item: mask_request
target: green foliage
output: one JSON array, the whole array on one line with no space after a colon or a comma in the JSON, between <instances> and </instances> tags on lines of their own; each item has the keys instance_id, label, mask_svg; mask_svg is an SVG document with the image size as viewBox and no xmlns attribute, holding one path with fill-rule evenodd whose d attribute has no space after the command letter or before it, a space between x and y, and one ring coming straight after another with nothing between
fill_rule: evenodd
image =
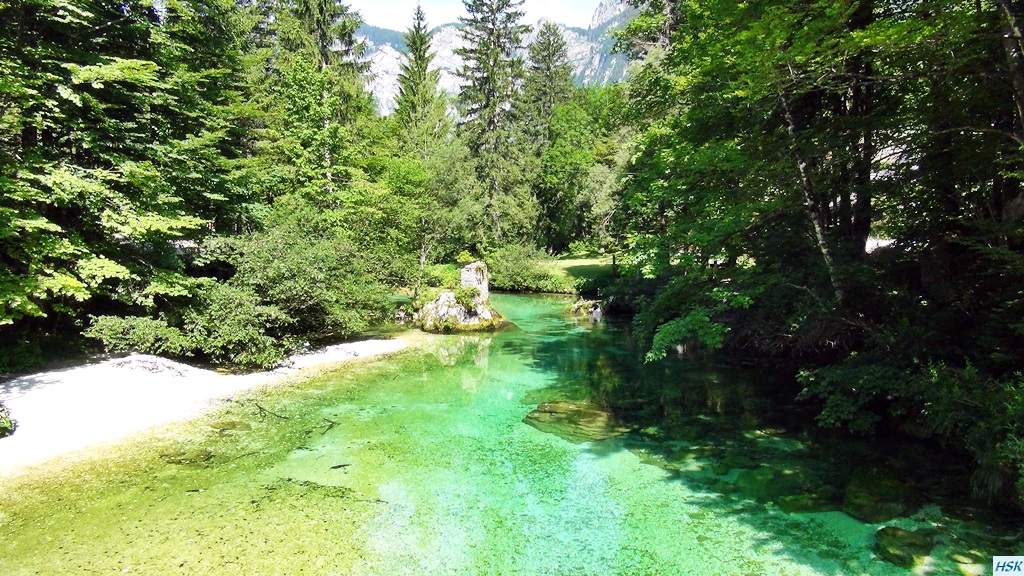
<instances>
[{"instance_id":1,"label":"green foliage","mask_svg":"<svg viewBox=\"0 0 1024 576\"><path fill-rule=\"evenodd\" d=\"M453 288L458 287L461 281L461 271L459 267L455 265L445 264L428 265L425 269L424 282L427 286L439 288ZM470 258L470 262L474 261Z\"/></svg>"},{"instance_id":2,"label":"green foliage","mask_svg":"<svg viewBox=\"0 0 1024 576\"><path fill-rule=\"evenodd\" d=\"M476 248L485 249L491 244L531 238L538 208L537 203L530 190L530 180L533 170L527 150L520 143L526 141L515 121L515 103L523 75L523 61L516 53L521 49L521 39L530 27L520 24L522 0L464 0L468 16L459 19L465 26L459 31L466 44L455 52L465 60L456 73L464 82L457 101L463 120L460 130L475 161L476 176L480 184L479 197L471 199L475 209L466 214L472 218L467 223L470 228L478 231L479 236L474 242Z\"/></svg>"},{"instance_id":3,"label":"green foliage","mask_svg":"<svg viewBox=\"0 0 1024 576\"><path fill-rule=\"evenodd\" d=\"M913 2L897 9L886 3L767 2L741 3L717 1L698 3L647 2L619 39L638 58L627 88L625 119L636 128L614 219L622 237L624 274L658 285L653 294L637 296L639 334L652 344L651 359L680 339L695 338L747 354L778 357L803 368L804 397L822 403L821 423L866 431L881 423L936 437L976 454L989 494L1020 466L1018 457L998 456L1018 438L1014 416L1007 411L1024 362L1024 333L1015 319L1023 314L1020 286L1024 278L1024 228L1019 207L1024 169L1024 66L1018 57L1021 43L1000 41L1024 15L1014 3ZM870 234L894 239L895 246L869 254L866 248ZM981 81L990 72L1002 82Z\"/></svg>"},{"instance_id":4,"label":"green foliage","mask_svg":"<svg viewBox=\"0 0 1024 576\"><path fill-rule=\"evenodd\" d=\"M430 114L430 110L439 100L443 102L438 91L440 71L430 67L434 56L430 46L432 34L427 26L425 13L421 5L417 3L412 26L403 36L406 51L404 61L400 65L400 72L398 78L399 85L394 115L401 124L408 126Z\"/></svg>"},{"instance_id":5,"label":"green foliage","mask_svg":"<svg viewBox=\"0 0 1024 576\"><path fill-rule=\"evenodd\" d=\"M9 436L14 433L17 428L17 421L12 418L9 409L1 403L0 406L0 439Z\"/></svg>"},{"instance_id":6,"label":"green foliage","mask_svg":"<svg viewBox=\"0 0 1024 576\"><path fill-rule=\"evenodd\" d=\"M552 259L536 249L520 244L510 244L496 249L484 256L490 275L490 285L492 289L519 292L574 293L573 286L570 280L558 270Z\"/></svg>"},{"instance_id":7,"label":"green foliage","mask_svg":"<svg viewBox=\"0 0 1024 576\"><path fill-rule=\"evenodd\" d=\"M332 209L296 198L285 198L277 203L268 220L266 230L231 240L221 245L219 254L237 270L231 282L259 295L259 301L279 309L292 320L291 330L295 333L323 337L344 337L366 328L372 322L383 317L390 306L388 284L408 278L411 262L399 260L397 253L401 248L371 234L370 230L387 232L386 224L391 220L385 209L389 206L374 194L361 199L374 207L347 204ZM366 227L357 235L357 221Z\"/></svg>"},{"instance_id":8,"label":"green foliage","mask_svg":"<svg viewBox=\"0 0 1024 576\"><path fill-rule=\"evenodd\" d=\"M459 305L468 310L472 310L476 308L474 300L480 297L481 293L478 287L472 286L460 286L454 289L454 293L456 301Z\"/></svg>"},{"instance_id":9,"label":"green foliage","mask_svg":"<svg viewBox=\"0 0 1024 576\"><path fill-rule=\"evenodd\" d=\"M556 106L569 100L573 94L572 67L568 60L567 45L557 25L550 22L543 22L535 39L528 49L528 66L523 82L523 89L520 100L518 113L522 116L527 137L539 151L550 145L552 138L550 126L551 118Z\"/></svg>"},{"instance_id":10,"label":"green foliage","mask_svg":"<svg viewBox=\"0 0 1024 576\"><path fill-rule=\"evenodd\" d=\"M465 266L479 259L466 250L462 250L456 257L456 262L461 266Z\"/></svg>"},{"instance_id":11,"label":"green foliage","mask_svg":"<svg viewBox=\"0 0 1024 576\"><path fill-rule=\"evenodd\" d=\"M291 320L278 307L259 305L259 297L249 290L210 280L203 283L198 299L183 311L177 326L169 325L166 320L132 316L125 317L111 316L93 317L91 325L84 334L88 337L100 340L109 352L138 352L174 356L199 356L211 361L246 367L268 368L283 360L290 349L288 340L280 337Z\"/></svg>"},{"instance_id":12,"label":"green foliage","mask_svg":"<svg viewBox=\"0 0 1024 576\"><path fill-rule=\"evenodd\" d=\"M824 401L818 422L827 427L845 426L857 432L869 432L884 418L897 421L906 429L938 435L961 449L975 454L979 466L973 479L977 492L987 497L1008 497L1014 488L1012 479L1024 463L1021 439L1024 435L1024 378L1019 372L998 380L986 375L971 364L958 368L939 362L911 362L901 367L892 360L878 361L869 354L852 354L845 362L816 370L802 372L800 378L805 387L801 393L803 399L818 398Z\"/></svg>"},{"instance_id":13,"label":"green foliage","mask_svg":"<svg viewBox=\"0 0 1024 576\"><path fill-rule=\"evenodd\" d=\"M183 331L187 333L194 346L212 361L247 367L271 367L285 358L291 347L286 339L277 337L292 320L280 309L274 306L260 304L260 297L249 289L211 281L204 289L197 305L186 311L183 320Z\"/></svg>"},{"instance_id":14,"label":"green foliage","mask_svg":"<svg viewBox=\"0 0 1024 576\"><path fill-rule=\"evenodd\" d=\"M195 347L194 342L178 328L169 326L165 320L134 316L123 317L117 316L93 316L90 325L83 333L87 337L100 340L107 351L114 352L123 352L134 351L152 354L174 356L188 356L193 354Z\"/></svg>"}]
</instances>

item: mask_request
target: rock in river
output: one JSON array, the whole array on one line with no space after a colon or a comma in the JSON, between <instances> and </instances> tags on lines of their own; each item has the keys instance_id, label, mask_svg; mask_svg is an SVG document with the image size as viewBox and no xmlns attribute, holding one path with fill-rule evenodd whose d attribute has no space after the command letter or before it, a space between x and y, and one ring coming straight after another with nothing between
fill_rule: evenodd
<instances>
[{"instance_id":1,"label":"rock in river","mask_svg":"<svg viewBox=\"0 0 1024 576\"><path fill-rule=\"evenodd\" d=\"M631 431L617 424L610 413L593 404L561 401L541 403L537 408L524 418L524 422L542 431L554 434L574 442L598 441L618 436Z\"/></svg>"},{"instance_id":2,"label":"rock in river","mask_svg":"<svg viewBox=\"0 0 1024 576\"><path fill-rule=\"evenodd\" d=\"M462 269L461 286L458 290L442 292L436 299L424 305L415 318L415 324L425 331L443 333L491 330L505 326L507 322L489 303L488 275L486 265L482 262L473 262Z\"/></svg>"},{"instance_id":3,"label":"rock in river","mask_svg":"<svg viewBox=\"0 0 1024 576\"><path fill-rule=\"evenodd\" d=\"M912 568L923 561L930 552L933 546L932 539L918 531L911 531L891 526L887 526L878 530L876 534L876 545L880 556L893 564L906 568Z\"/></svg>"},{"instance_id":4,"label":"rock in river","mask_svg":"<svg viewBox=\"0 0 1024 576\"><path fill-rule=\"evenodd\" d=\"M863 468L853 474L845 492L842 510L854 518L870 523L882 523L903 515L910 511L910 491L904 483L883 470Z\"/></svg>"}]
</instances>

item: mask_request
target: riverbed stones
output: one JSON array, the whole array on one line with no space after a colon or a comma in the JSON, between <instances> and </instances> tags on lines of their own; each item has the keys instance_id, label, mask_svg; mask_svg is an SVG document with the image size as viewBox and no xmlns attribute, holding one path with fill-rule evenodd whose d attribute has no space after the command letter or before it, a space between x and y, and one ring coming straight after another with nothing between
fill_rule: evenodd
<instances>
[{"instance_id":1,"label":"riverbed stones","mask_svg":"<svg viewBox=\"0 0 1024 576\"><path fill-rule=\"evenodd\" d=\"M801 493L802 482L799 475L790 470L777 470L769 466L760 466L751 470L744 470L737 475L736 484L740 492L746 497L762 502L774 502L783 496Z\"/></svg>"},{"instance_id":2,"label":"riverbed stones","mask_svg":"<svg viewBox=\"0 0 1024 576\"><path fill-rule=\"evenodd\" d=\"M553 401L543 403L524 418L524 422L544 432L551 433L573 442L599 441L619 436L630 431L630 429L619 425L609 412L592 403L582 402Z\"/></svg>"},{"instance_id":3,"label":"riverbed stones","mask_svg":"<svg viewBox=\"0 0 1024 576\"><path fill-rule=\"evenodd\" d=\"M846 489L842 509L848 515L868 523L882 523L906 514L910 508L910 493L905 484L883 470L868 468L863 468L854 472Z\"/></svg>"},{"instance_id":4,"label":"riverbed stones","mask_svg":"<svg viewBox=\"0 0 1024 576\"><path fill-rule=\"evenodd\" d=\"M205 463L213 458L213 452L207 449L183 449L161 454L163 461L169 464L182 465L192 465Z\"/></svg>"},{"instance_id":5,"label":"riverbed stones","mask_svg":"<svg viewBox=\"0 0 1024 576\"><path fill-rule=\"evenodd\" d=\"M225 432L235 432L250 431L252 428L250 424L246 422L238 420L218 420L220 421L211 422L208 426L214 430L224 433Z\"/></svg>"},{"instance_id":6,"label":"riverbed stones","mask_svg":"<svg viewBox=\"0 0 1024 576\"><path fill-rule=\"evenodd\" d=\"M898 566L905 568L912 568L923 562L924 558L928 556L933 546L932 538L920 531L912 531L892 526L886 526L876 531L876 549L882 558Z\"/></svg>"},{"instance_id":7,"label":"riverbed stones","mask_svg":"<svg viewBox=\"0 0 1024 576\"><path fill-rule=\"evenodd\" d=\"M477 261L464 267L461 274L461 286L458 294L454 291L443 291L437 298L423 306L414 318L415 324L425 331L439 333L467 332L493 330L505 326L508 322L490 305L487 269L485 263Z\"/></svg>"}]
</instances>

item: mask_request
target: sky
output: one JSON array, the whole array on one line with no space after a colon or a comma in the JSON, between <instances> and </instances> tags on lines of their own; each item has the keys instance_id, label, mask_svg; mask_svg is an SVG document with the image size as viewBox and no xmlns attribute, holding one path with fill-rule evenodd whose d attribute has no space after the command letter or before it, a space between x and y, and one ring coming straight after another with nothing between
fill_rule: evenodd
<instances>
[{"instance_id":1,"label":"sky","mask_svg":"<svg viewBox=\"0 0 1024 576\"><path fill-rule=\"evenodd\" d=\"M522 21L530 25L543 18L566 25L587 28L600 0L525 0L523 6L526 16ZM352 9L359 11L365 22L374 26L395 30L403 31L411 25L413 12L418 0L346 0ZM458 16L464 16L465 12L462 0L421 0L430 27L457 21Z\"/></svg>"}]
</instances>

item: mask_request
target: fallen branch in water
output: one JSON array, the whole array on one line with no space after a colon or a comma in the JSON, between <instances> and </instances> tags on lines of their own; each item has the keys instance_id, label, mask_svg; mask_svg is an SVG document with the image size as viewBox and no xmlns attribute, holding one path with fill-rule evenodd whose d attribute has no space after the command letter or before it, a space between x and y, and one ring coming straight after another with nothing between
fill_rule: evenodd
<instances>
[{"instance_id":1,"label":"fallen branch in water","mask_svg":"<svg viewBox=\"0 0 1024 576\"><path fill-rule=\"evenodd\" d=\"M287 419L289 417L278 414L267 409L262 406L257 402L254 401L253 404L259 409L261 416L270 415L276 417L280 419Z\"/></svg>"},{"instance_id":2,"label":"fallen branch in water","mask_svg":"<svg viewBox=\"0 0 1024 576\"><path fill-rule=\"evenodd\" d=\"M322 435L326 434L329 431L334 428L337 424L338 423L334 421L325 417L324 420L330 424L324 430L321 434Z\"/></svg>"}]
</instances>

